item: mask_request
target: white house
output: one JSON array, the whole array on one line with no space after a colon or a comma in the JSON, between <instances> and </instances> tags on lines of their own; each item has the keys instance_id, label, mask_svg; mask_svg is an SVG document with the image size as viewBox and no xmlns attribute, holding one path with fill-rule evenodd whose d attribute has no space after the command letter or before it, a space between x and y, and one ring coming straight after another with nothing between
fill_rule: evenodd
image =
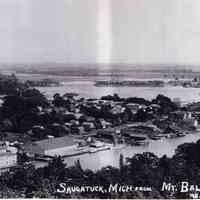
<instances>
[{"instance_id":1,"label":"white house","mask_svg":"<svg viewBox=\"0 0 200 200\"><path fill-rule=\"evenodd\" d=\"M8 168L16 165L17 161L17 156L16 151L11 151L14 149L9 149L9 148L6 144L5 142L0 142L0 169L4 168Z\"/></svg>"},{"instance_id":2,"label":"white house","mask_svg":"<svg viewBox=\"0 0 200 200\"><path fill-rule=\"evenodd\" d=\"M17 163L17 154L8 152L6 153L0 154L0 169L4 168L8 168L16 165Z\"/></svg>"}]
</instances>

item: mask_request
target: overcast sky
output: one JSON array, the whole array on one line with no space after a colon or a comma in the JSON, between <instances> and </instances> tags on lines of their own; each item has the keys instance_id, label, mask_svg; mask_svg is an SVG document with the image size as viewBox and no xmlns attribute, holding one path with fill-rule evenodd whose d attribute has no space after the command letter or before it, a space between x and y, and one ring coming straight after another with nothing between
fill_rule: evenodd
<instances>
[{"instance_id":1,"label":"overcast sky","mask_svg":"<svg viewBox=\"0 0 200 200\"><path fill-rule=\"evenodd\" d=\"M111 62L130 63L185 63L196 64L200 63L200 0L0 0L0 62L71 62L75 63L82 62L91 63L98 62L107 63Z\"/></svg>"}]
</instances>

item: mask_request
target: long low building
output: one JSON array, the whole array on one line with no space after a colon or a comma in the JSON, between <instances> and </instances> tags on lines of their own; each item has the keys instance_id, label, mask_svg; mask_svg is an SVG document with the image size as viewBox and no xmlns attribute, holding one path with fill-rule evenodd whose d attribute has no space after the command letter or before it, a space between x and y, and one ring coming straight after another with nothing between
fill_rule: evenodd
<instances>
[{"instance_id":1,"label":"long low building","mask_svg":"<svg viewBox=\"0 0 200 200\"><path fill-rule=\"evenodd\" d=\"M73 137L67 136L64 137L52 138L38 141L30 143L25 145L24 150L29 156L39 155L48 156L61 156L73 154L77 146L77 142L75 141Z\"/></svg>"}]
</instances>

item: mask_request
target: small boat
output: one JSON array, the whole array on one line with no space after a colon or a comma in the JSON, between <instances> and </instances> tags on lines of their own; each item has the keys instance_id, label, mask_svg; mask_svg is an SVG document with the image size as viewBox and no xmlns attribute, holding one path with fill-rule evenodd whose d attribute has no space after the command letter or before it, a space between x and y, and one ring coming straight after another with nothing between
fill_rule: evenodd
<instances>
[{"instance_id":1,"label":"small boat","mask_svg":"<svg viewBox=\"0 0 200 200\"><path fill-rule=\"evenodd\" d=\"M166 137L167 138L171 139L179 137L176 135L178 134L172 133L171 134L167 134Z\"/></svg>"},{"instance_id":2,"label":"small boat","mask_svg":"<svg viewBox=\"0 0 200 200\"><path fill-rule=\"evenodd\" d=\"M135 141L131 140L133 141L129 141L128 144L138 146L144 146L149 145L149 142L147 141L139 141L133 140Z\"/></svg>"},{"instance_id":3,"label":"small boat","mask_svg":"<svg viewBox=\"0 0 200 200\"><path fill-rule=\"evenodd\" d=\"M183 137L187 135L184 133L177 133L177 135L176 133L177 137Z\"/></svg>"},{"instance_id":4,"label":"small boat","mask_svg":"<svg viewBox=\"0 0 200 200\"><path fill-rule=\"evenodd\" d=\"M106 145L102 142L94 142L96 143L91 143L89 146L93 148L97 148L104 147Z\"/></svg>"},{"instance_id":5,"label":"small boat","mask_svg":"<svg viewBox=\"0 0 200 200\"><path fill-rule=\"evenodd\" d=\"M145 146L149 145L149 142L147 141L140 141L139 144L141 146Z\"/></svg>"},{"instance_id":6,"label":"small boat","mask_svg":"<svg viewBox=\"0 0 200 200\"><path fill-rule=\"evenodd\" d=\"M154 140L160 140L162 138L158 135L152 135L148 137L151 139Z\"/></svg>"},{"instance_id":7,"label":"small boat","mask_svg":"<svg viewBox=\"0 0 200 200\"><path fill-rule=\"evenodd\" d=\"M92 148L94 147L90 148L89 153L96 153L100 151L110 150L111 148L108 146L103 146L105 147L96 148Z\"/></svg>"},{"instance_id":8,"label":"small boat","mask_svg":"<svg viewBox=\"0 0 200 200\"><path fill-rule=\"evenodd\" d=\"M52 160L52 158L43 156L44 157L40 156L42 157L38 157L34 159L37 161L50 162L48 161Z\"/></svg>"}]
</instances>

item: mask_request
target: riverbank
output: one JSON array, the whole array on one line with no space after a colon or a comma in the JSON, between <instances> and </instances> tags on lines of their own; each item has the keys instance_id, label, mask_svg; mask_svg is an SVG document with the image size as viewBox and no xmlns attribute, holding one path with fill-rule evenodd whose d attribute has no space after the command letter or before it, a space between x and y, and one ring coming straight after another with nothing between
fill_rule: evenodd
<instances>
[{"instance_id":1,"label":"riverbank","mask_svg":"<svg viewBox=\"0 0 200 200\"><path fill-rule=\"evenodd\" d=\"M168 155L166 156L171 157L175 154L175 149L180 145L186 143L195 142L199 140L200 138L200 132L197 133L189 134L184 137L180 138L170 139L164 138L160 140L157 141L153 140L149 140L149 145L147 146L134 146L118 145L111 149L106 151L98 152L94 154L89 154L79 155L72 157L64 158L64 163L66 163L68 167L69 166L73 166L76 161L79 160L83 169L99 170L100 169L106 166L120 167L119 166L119 160L121 153L125 158L127 157L131 157L136 154L140 154L146 152L151 152L155 154L156 156L161 157L164 155ZM33 163L37 168L46 166L48 162L34 161Z\"/></svg>"}]
</instances>

